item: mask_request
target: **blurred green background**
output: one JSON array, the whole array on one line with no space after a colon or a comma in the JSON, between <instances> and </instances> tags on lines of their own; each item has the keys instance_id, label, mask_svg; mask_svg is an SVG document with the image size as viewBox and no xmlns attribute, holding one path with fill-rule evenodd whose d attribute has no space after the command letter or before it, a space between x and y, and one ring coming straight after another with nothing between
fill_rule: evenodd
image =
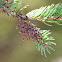
<instances>
[{"instance_id":1,"label":"blurred green background","mask_svg":"<svg viewBox=\"0 0 62 62\"><path fill-rule=\"evenodd\" d=\"M18 31L16 30L17 20L18 19L11 17L13 16L8 16L7 14L3 13L3 16L0 15L0 62L60 62L61 61L62 62L62 26L60 26L55 24L54 23L52 27L46 26L45 24L41 23L38 21L30 21L33 23L36 25L37 25L38 28L44 29L51 30L52 34L51 35L57 40L53 41L56 42L57 45L56 46L52 46L56 51L55 52L51 51L52 54L50 56L47 52L47 56L49 56L47 58L43 57L40 53L36 48L34 45L34 42L31 40L26 40L25 38L24 42L21 38L20 40L18 35L18 37L16 36ZM23 5L27 5L28 3L29 7L28 8L23 10L23 14L25 14L30 11L34 9L40 8L41 6L45 6L53 4L62 3L62 0L21 0L23 1Z\"/></svg>"}]
</instances>

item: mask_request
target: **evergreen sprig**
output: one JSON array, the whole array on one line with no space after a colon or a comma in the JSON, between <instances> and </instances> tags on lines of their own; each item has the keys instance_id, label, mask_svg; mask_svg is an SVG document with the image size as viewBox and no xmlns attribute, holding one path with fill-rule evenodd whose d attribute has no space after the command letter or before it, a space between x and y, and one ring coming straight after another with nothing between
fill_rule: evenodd
<instances>
[{"instance_id":1,"label":"evergreen sprig","mask_svg":"<svg viewBox=\"0 0 62 62\"><path fill-rule=\"evenodd\" d=\"M41 7L41 8L33 10L25 15L22 14L21 11L28 6L29 5L27 5L23 7L22 8L22 3L21 5L22 1L20 0L9 0L11 1L7 0L1 0L0 4L0 8L1 14L1 16L3 12L6 13L7 13L8 17L10 15L17 18L18 20L17 30L19 31L20 37L22 37L24 39L25 38L30 39L28 38L32 38L35 44L36 48L38 48L39 51L41 51L41 55L43 55L44 54L46 58L47 56L46 55L46 51L50 54L51 54L49 50L49 49L53 49L51 50L56 51L51 47L49 46L53 44L53 45L57 45L55 44L57 43L51 42L51 40L56 40L52 37L48 35L51 34L50 30L41 30L38 28L33 24L29 22L22 22L22 20L36 20L41 21L49 26L52 26L48 24L45 22L54 23L55 23L59 25L62 25L62 24L59 23L62 22L62 3L59 3L55 5L53 4L50 6Z\"/></svg>"},{"instance_id":2,"label":"evergreen sprig","mask_svg":"<svg viewBox=\"0 0 62 62\"><path fill-rule=\"evenodd\" d=\"M3 3L2 2L0 6L2 9L2 6L4 6L9 10L16 12L16 13L20 11L22 5L20 4L22 3L21 0L11 0L8 2L4 0L1 0ZM3 2L3 1L4 1L5 2Z\"/></svg>"},{"instance_id":3,"label":"evergreen sprig","mask_svg":"<svg viewBox=\"0 0 62 62\"><path fill-rule=\"evenodd\" d=\"M41 8L33 10L25 15L29 16L27 17L33 17L35 19L36 17L38 21L42 21L44 23L49 26L52 26L48 24L45 22L54 23L55 23L59 25L62 25L62 24L59 23L62 22L62 17L61 19L62 15L62 3L59 3L55 5L53 4L50 6L41 7ZM39 19L38 20L38 18L39 18Z\"/></svg>"},{"instance_id":4,"label":"evergreen sprig","mask_svg":"<svg viewBox=\"0 0 62 62\"><path fill-rule=\"evenodd\" d=\"M51 32L48 32L51 30L40 30L40 34L39 32L40 38L35 39L34 44L35 42L36 48L38 48L39 51L41 51L41 55L43 55L43 52L46 58L47 56L46 55L46 51L50 54L51 54L49 50L49 48L54 51L56 51L51 47L49 46L53 44L54 45L56 45L56 43L50 41L52 40L56 40L52 37L47 35L51 34Z\"/></svg>"}]
</instances>

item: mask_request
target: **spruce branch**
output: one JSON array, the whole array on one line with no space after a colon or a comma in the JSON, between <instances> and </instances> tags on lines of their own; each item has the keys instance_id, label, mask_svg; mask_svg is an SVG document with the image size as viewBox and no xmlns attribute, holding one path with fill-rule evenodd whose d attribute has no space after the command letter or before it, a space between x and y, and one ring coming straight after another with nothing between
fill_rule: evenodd
<instances>
[{"instance_id":1,"label":"spruce branch","mask_svg":"<svg viewBox=\"0 0 62 62\"><path fill-rule=\"evenodd\" d=\"M35 20L41 21L47 25L50 26L52 26L48 24L45 22L54 23L55 23L59 25L62 25L62 24L59 23L62 22L62 3L59 3L55 5L53 4L50 6L41 7L41 8L33 10L30 12L26 14L30 19L31 17L31 21L33 18L33 20L37 19Z\"/></svg>"},{"instance_id":2,"label":"spruce branch","mask_svg":"<svg viewBox=\"0 0 62 62\"><path fill-rule=\"evenodd\" d=\"M53 4L50 6L45 7L41 7L40 9L33 10L25 15L28 17L28 20L37 20L41 21L46 24L50 26L52 26L48 24L45 22L54 23L55 23L59 25L62 25L62 24L59 23L62 22L62 3L61 5L60 3L55 5ZM19 15L21 16L20 14L23 9L26 8L26 6L27 6L29 5L24 6L23 8L19 9L21 8L18 8L19 12L18 10L18 14ZM11 10L13 12L15 13L13 14L17 13L16 11L13 11L16 9L12 10L10 9L12 8L13 9L14 6L11 6L11 7L6 9ZM13 2L12 4L14 5ZM6 7L7 7L7 6L6 5ZM16 5L16 7L17 7L17 6ZM2 9L2 8L1 7L1 9ZM57 11L57 9L58 9L58 10ZM10 11L9 10L9 12L10 12ZM2 12L1 11L1 13L2 13ZM46 14L46 12L47 12L47 13ZM57 15L56 16L56 14L57 14ZM24 16L22 16L22 17L23 17Z\"/></svg>"},{"instance_id":3,"label":"spruce branch","mask_svg":"<svg viewBox=\"0 0 62 62\"><path fill-rule=\"evenodd\" d=\"M54 51L56 51L51 47L49 46L52 45L56 45L56 43L50 41L54 40L56 40L52 37L48 35L51 34L50 30L40 30L40 28L37 28L36 25L35 25L30 22L25 21L27 22L24 21L24 22L21 20L30 20L28 21L32 20L36 20L41 21L49 26L52 26L48 24L45 22L60 24L58 25L62 25L62 24L59 23L62 22L62 3L56 4L57 5L52 4L51 6L40 7L42 8L33 10L25 15L22 14L21 11L28 6L29 5L27 5L23 7L22 8L21 2L22 4L21 0L1 0L2 4L1 2L0 6L1 16L4 11L5 14L6 12L9 17L10 15L17 18L18 20L17 29L21 39L21 36L24 40L25 38L30 39L31 38L33 40L36 47L40 52L41 50L41 55L45 55L45 57L47 57L46 52L46 51L50 54L51 54L49 50L50 49Z\"/></svg>"}]
</instances>

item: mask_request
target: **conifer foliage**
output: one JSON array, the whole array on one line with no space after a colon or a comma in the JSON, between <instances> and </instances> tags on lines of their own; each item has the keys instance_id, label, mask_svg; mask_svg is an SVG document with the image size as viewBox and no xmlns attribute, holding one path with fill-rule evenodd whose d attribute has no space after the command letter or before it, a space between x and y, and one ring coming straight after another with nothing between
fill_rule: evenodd
<instances>
[{"instance_id":1,"label":"conifer foliage","mask_svg":"<svg viewBox=\"0 0 62 62\"><path fill-rule=\"evenodd\" d=\"M51 23L55 23L59 25L62 25L62 24L60 24L62 21L62 3L59 3L55 5L53 4L50 6L41 7L41 8L33 10L25 15L20 12L25 8L27 8L28 5L27 5L23 7L22 6L22 1L20 0L1 0L0 5L0 9L1 15L2 17L2 13L7 13L8 17L10 15L17 18L18 20L17 29L21 39L21 37L24 39L30 39L31 38L33 40L36 47L41 53L41 55L45 55L45 57L47 57L46 52L46 51L50 54L51 54L49 50L50 49L54 51L56 51L49 45L55 45L57 44L51 41L52 40L56 40L51 36L48 35L51 34L50 30L40 30L40 28L37 28L36 25L32 24L31 22L27 22L28 19L29 21L32 20L36 20L41 21L47 25L50 26L52 25L45 23L47 22ZM23 20L26 20L26 22L21 21Z\"/></svg>"},{"instance_id":2,"label":"conifer foliage","mask_svg":"<svg viewBox=\"0 0 62 62\"><path fill-rule=\"evenodd\" d=\"M55 23L59 25L62 25L62 24L60 24L62 21L62 3L59 3L55 5L53 4L50 6L41 7L41 8L33 10L25 15L27 15L29 17L37 18L38 21L42 21L44 23L49 26L53 26L52 25L45 23L47 22L51 23Z\"/></svg>"}]
</instances>

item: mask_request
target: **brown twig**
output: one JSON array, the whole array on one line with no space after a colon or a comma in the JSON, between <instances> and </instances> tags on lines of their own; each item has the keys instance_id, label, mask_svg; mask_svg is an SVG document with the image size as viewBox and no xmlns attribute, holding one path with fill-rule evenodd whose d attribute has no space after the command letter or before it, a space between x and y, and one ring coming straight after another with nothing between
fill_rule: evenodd
<instances>
[{"instance_id":1,"label":"brown twig","mask_svg":"<svg viewBox=\"0 0 62 62\"><path fill-rule=\"evenodd\" d=\"M40 17L35 18L31 17L28 17L28 20L32 20L43 19L45 17L41 16L43 17L38 18ZM54 16L49 17L51 18L47 18L47 20L52 20L56 17ZM56 18L57 19L62 19L62 17L58 18L60 17Z\"/></svg>"}]
</instances>

